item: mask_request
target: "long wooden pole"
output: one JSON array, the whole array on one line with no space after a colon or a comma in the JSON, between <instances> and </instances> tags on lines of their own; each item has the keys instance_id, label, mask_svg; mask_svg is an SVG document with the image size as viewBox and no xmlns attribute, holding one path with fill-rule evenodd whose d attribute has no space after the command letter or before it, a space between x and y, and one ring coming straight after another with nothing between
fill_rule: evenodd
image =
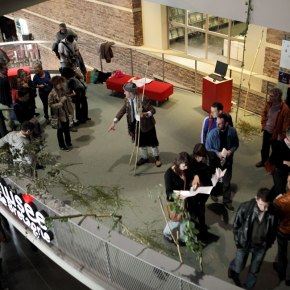
<instances>
[{"instance_id":1,"label":"long wooden pole","mask_svg":"<svg viewBox=\"0 0 290 290\"><path fill-rule=\"evenodd\" d=\"M144 83L142 96L141 103L140 105L139 102L139 95L138 98L136 101L137 114L142 112L142 105L144 97L145 88L146 84L146 79L148 70L150 63L150 61L149 60L147 66L146 70ZM141 119L141 115L140 117L140 121L137 121L136 120L136 125L138 124L138 139L136 155L135 165L134 172L134 177L136 174L137 162L139 149L140 137L140 131L141 123L140 125ZM137 123L139 122L139 124ZM136 139L136 136L135 137Z\"/></svg>"},{"instance_id":2,"label":"long wooden pole","mask_svg":"<svg viewBox=\"0 0 290 290\"><path fill-rule=\"evenodd\" d=\"M246 96L245 100L244 109L244 117L245 115L245 114L247 103L248 96L250 88L250 80L252 75L253 69L255 65L256 60L259 52L263 36L264 30L264 28L261 33L261 36L259 44L257 48L256 54L252 66L249 77L248 82L248 87Z\"/></svg>"}]
</instances>

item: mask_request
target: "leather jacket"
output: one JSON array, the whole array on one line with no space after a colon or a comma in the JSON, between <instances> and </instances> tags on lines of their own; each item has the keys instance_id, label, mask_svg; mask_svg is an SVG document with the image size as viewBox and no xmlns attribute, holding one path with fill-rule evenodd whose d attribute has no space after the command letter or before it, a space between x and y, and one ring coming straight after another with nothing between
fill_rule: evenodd
<instances>
[{"instance_id":1,"label":"leather jacket","mask_svg":"<svg viewBox=\"0 0 290 290\"><path fill-rule=\"evenodd\" d=\"M252 232L253 224L255 217L258 212L258 209L256 199L253 199L249 201L242 203L239 208L237 212L233 226L233 230L235 243L238 249L244 248L248 248L250 244ZM270 203L268 209L265 213L266 225L266 237L265 242L263 246L266 250L270 248L274 242L276 238L277 232L279 227L280 215L279 207L276 204Z\"/></svg>"},{"instance_id":2,"label":"leather jacket","mask_svg":"<svg viewBox=\"0 0 290 290\"><path fill-rule=\"evenodd\" d=\"M281 221L279 231L285 234L289 235L290 233L290 190L287 194L277 197L275 203L279 206L280 210L280 215Z\"/></svg>"}]
</instances>

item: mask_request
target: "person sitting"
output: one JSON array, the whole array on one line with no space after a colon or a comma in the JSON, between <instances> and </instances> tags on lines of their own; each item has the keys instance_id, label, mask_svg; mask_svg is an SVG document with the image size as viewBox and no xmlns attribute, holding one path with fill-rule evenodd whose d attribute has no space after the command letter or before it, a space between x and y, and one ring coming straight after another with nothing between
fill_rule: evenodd
<instances>
[{"instance_id":1,"label":"person sitting","mask_svg":"<svg viewBox=\"0 0 290 290\"><path fill-rule=\"evenodd\" d=\"M62 75L67 81L67 92L69 92L73 102L75 105L76 115L76 119L81 123L87 123L85 122L92 119L88 117L88 106L86 94L86 88L87 90L85 83L77 77L75 73L71 68L66 67L62 69Z\"/></svg>"},{"instance_id":2,"label":"person sitting","mask_svg":"<svg viewBox=\"0 0 290 290\"><path fill-rule=\"evenodd\" d=\"M167 201L171 202L175 201L173 200L172 195L174 191L190 190L192 179L192 174L188 167L190 162L190 156L185 152L180 152L176 157L172 166L166 171L164 176L165 182ZM164 239L172 243L174 242L172 237L170 233L169 226L172 231L180 225L180 239L179 243L181 246L185 246L185 243L183 239L184 232L185 226L185 221L174 221L170 220L168 224L165 227L163 233ZM188 206L187 207L188 211L191 212L194 197L189 197L186 202ZM178 193L174 193L182 199L186 199L181 195L179 191Z\"/></svg>"},{"instance_id":3,"label":"person sitting","mask_svg":"<svg viewBox=\"0 0 290 290\"><path fill-rule=\"evenodd\" d=\"M25 165L26 167L26 171L30 176L32 173L32 167L33 157L31 154L23 155L25 151L25 145L26 145L30 144L31 140L30 138L32 134L35 127L35 125L29 121L26 121L21 124L21 130L19 131L13 131L9 133L2 138L0 140L0 147L5 146L3 145L8 144L11 146L10 150L13 156L17 155L18 156L14 158L13 163L18 162Z\"/></svg>"},{"instance_id":4,"label":"person sitting","mask_svg":"<svg viewBox=\"0 0 290 290\"><path fill-rule=\"evenodd\" d=\"M212 186L212 180L211 182L212 175L216 173L216 168L220 167L220 160L217 156L214 151L207 151L205 147L202 143L199 143L194 146L192 157L191 155L191 161L190 168L194 177L192 184L192 186ZM201 237L202 239L206 238L207 232L207 227L205 223L205 204L210 196L206 194L199 194L195 196L195 206L198 212L198 217ZM214 187L211 193L217 189Z\"/></svg>"}]
</instances>

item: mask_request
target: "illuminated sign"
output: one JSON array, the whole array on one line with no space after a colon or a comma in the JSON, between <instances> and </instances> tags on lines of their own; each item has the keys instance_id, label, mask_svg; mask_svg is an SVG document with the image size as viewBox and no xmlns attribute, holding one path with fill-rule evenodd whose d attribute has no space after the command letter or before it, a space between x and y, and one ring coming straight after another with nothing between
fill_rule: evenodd
<instances>
[{"instance_id":1,"label":"illuminated sign","mask_svg":"<svg viewBox=\"0 0 290 290\"><path fill-rule=\"evenodd\" d=\"M48 231L48 227L45 224L45 216L47 216L46 212L42 210L38 211L33 203L34 202L25 203L22 197L22 194L14 194L4 186L0 182L0 200L4 205L9 207L10 211L22 221L26 224L27 227L31 229L36 238L40 238L40 237L48 243L50 243L53 239L53 235L51 231Z\"/></svg>"}]
</instances>

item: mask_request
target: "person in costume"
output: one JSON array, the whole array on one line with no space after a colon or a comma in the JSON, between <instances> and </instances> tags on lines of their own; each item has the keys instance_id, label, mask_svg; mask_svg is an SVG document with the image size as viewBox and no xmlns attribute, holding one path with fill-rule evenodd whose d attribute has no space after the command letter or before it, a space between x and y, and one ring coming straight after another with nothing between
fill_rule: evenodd
<instances>
[{"instance_id":1,"label":"person in costume","mask_svg":"<svg viewBox=\"0 0 290 290\"><path fill-rule=\"evenodd\" d=\"M142 95L137 93L137 88L136 84L132 83L128 83L123 86L125 96L124 101L125 102L123 106L116 116L111 125L108 132L115 130L115 126L121 119L126 113L127 115L128 132L132 139L132 142L136 142L136 145L138 145L138 130L135 130L136 126L138 120L140 120L140 134L139 147L141 154L141 159L137 163L138 167L143 164L149 162L148 150L147 147L151 147L153 155L155 158L155 163L157 167L160 167L162 163L159 154L159 150L158 148L159 144L156 133L155 124L155 120L153 116L156 112L149 99L145 95L142 102ZM142 112L137 113L137 107L142 107Z\"/></svg>"}]
</instances>

